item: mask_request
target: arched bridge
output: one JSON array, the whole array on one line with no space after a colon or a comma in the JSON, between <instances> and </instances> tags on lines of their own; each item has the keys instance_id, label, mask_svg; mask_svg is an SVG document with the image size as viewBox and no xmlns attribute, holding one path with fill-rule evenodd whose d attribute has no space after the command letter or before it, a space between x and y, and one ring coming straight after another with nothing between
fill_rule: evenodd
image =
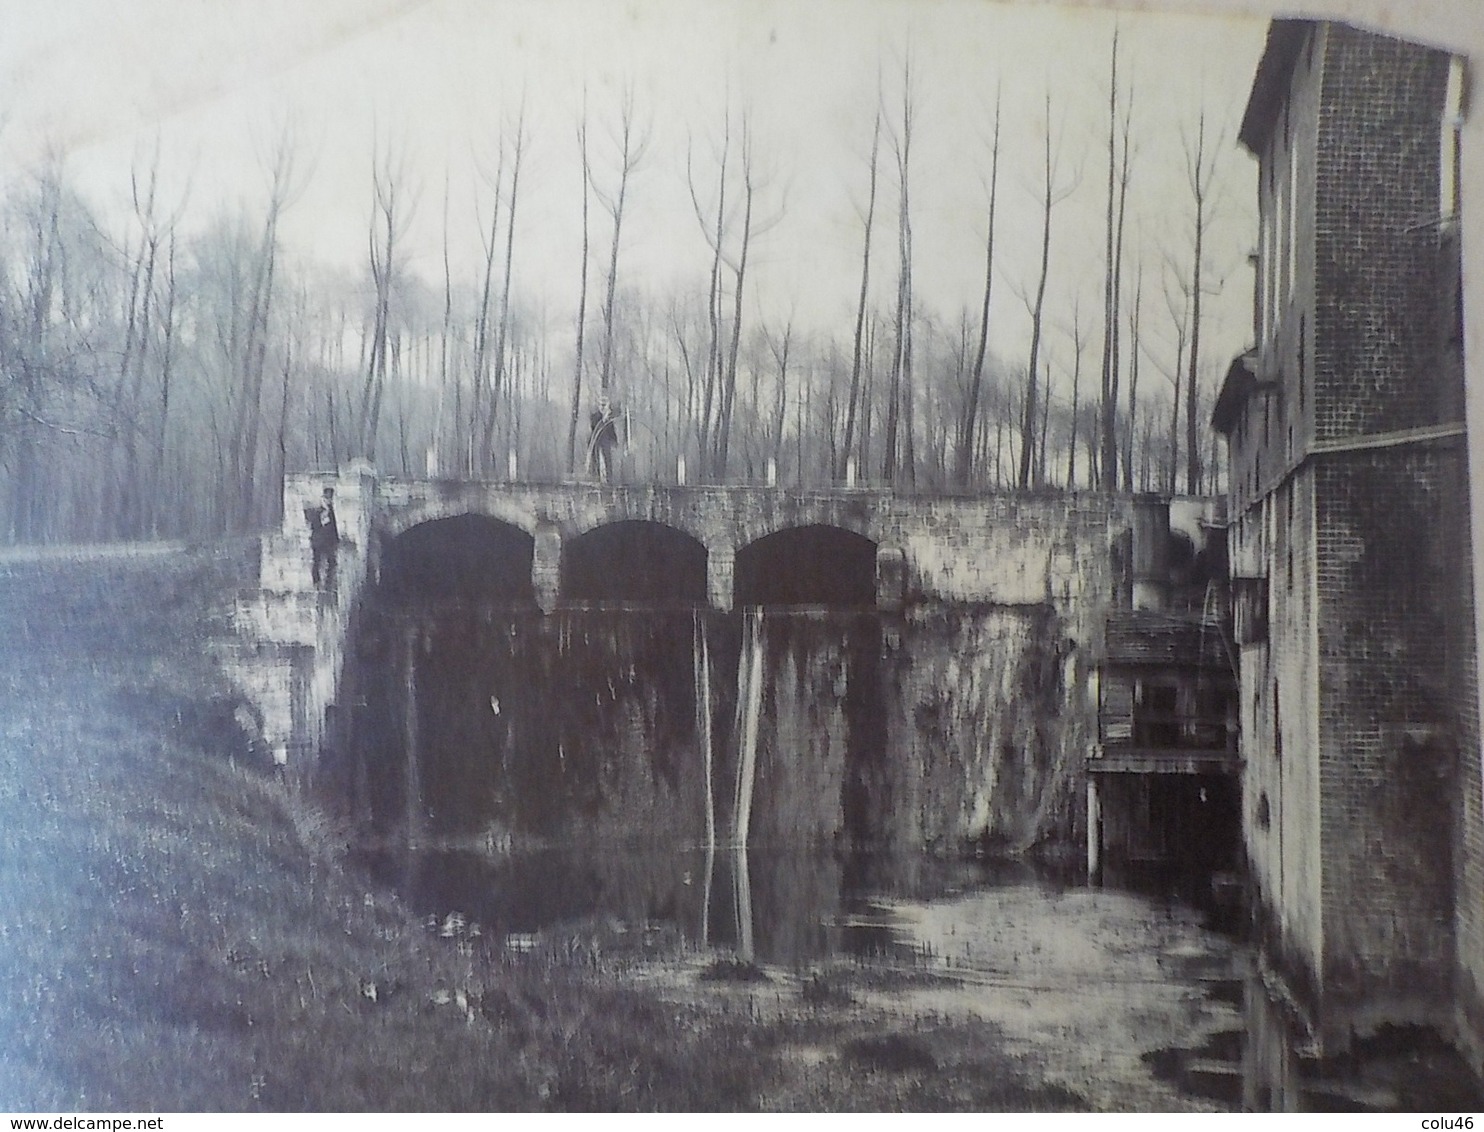
<instances>
[{"instance_id":1,"label":"arched bridge","mask_svg":"<svg viewBox=\"0 0 1484 1132\"><path fill-rule=\"evenodd\" d=\"M1131 526L1130 498L1089 493L906 494L871 488L785 489L752 485L663 486L388 479L362 465L337 474L303 474L286 477L282 528L263 538L259 589L238 602L236 675L261 714L265 738L285 762L296 748L317 748L327 706L334 704L348 624L365 585L378 580L414 599L427 594L455 559L511 599L551 611L564 604L609 601L705 604L722 610L743 604L808 604L811 584L842 586L851 603L895 612L922 602L1056 606L1069 626L1094 626L1116 585L1112 551ZM326 488L333 489L341 541L337 586L328 592L313 585L306 509L318 503Z\"/></svg>"},{"instance_id":2,"label":"arched bridge","mask_svg":"<svg viewBox=\"0 0 1484 1132\"><path fill-rule=\"evenodd\" d=\"M1092 494L908 495L873 489L840 488L800 491L749 485L703 486L644 486L382 479L363 474L291 476L285 486L284 526L265 558L265 587L307 588L309 553L303 508L318 501L324 487L334 487L340 524L349 540L341 566L342 588L358 586L361 576L377 576L393 550L420 526L463 516L483 516L531 539L531 585L539 605L550 611L564 595L564 564L572 549L603 528L625 523L658 525L684 535L705 554L707 602L722 610L733 606L738 557L766 538L808 528L827 528L859 536L875 544L883 605L914 596L1011 604L1071 599L1089 552L1105 555L1110 534L1127 527L1126 502Z\"/></svg>"}]
</instances>

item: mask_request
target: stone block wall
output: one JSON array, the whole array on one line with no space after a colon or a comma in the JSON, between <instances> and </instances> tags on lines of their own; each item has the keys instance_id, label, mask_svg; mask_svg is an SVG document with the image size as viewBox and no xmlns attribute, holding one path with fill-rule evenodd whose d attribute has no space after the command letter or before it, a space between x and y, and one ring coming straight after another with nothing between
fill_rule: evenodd
<instances>
[{"instance_id":1,"label":"stone block wall","mask_svg":"<svg viewBox=\"0 0 1484 1132\"><path fill-rule=\"evenodd\" d=\"M317 753L325 736L326 709L335 702L345 638L368 566L372 514L376 499L375 477L368 465L355 465L338 474L297 474L286 477L283 492L283 519L280 529L262 537L258 590L240 597L234 609L235 649L225 661L236 682L257 709L260 735L276 763L299 782L311 778ZM320 504L324 487L333 487L340 542L337 558L337 583L333 589L315 587L311 574L312 557L305 508Z\"/></svg>"},{"instance_id":2,"label":"stone block wall","mask_svg":"<svg viewBox=\"0 0 1484 1132\"><path fill-rule=\"evenodd\" d=\"M264 736L279 762L302 767L307 777L324 734L326 708L336 703L344 650L362 586L375 577L380 552L399 533L430 520L472 513L497 519L535 536L532 578L540 606L550 613L559 603L563 543L607 523L641 520L663 523L695 537L708 551L708 596L714 608L730 608L736 551L756 539L786 528L822 523L858 533L878 542L878 596L885 610L940 604L1055 609L1070 651L1069 670L1078 687L1087 692L1103 619L1110 604L1123 599L1127 581L1117 557L1130 526L1132 501L1123 497L1060 494L920 497L870 491L801 492L749 487L662 487L377 480L366 467L335 475L291 475L284 484L284 524L262 542L261 589L240 601L236 616L244 653L237 662L262 711ZM342 538L336 591L315 590L310 578L310 545L303 509L318 502L324 486L333 486ZM1192 503L1184 509L1199 519L1204 504Z\"/></svg>"}]
</instances>

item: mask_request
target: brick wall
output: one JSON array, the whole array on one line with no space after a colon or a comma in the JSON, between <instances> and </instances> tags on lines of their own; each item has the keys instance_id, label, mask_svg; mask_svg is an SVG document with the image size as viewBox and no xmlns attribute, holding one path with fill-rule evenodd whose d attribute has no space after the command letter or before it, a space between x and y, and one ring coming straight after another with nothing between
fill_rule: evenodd
<instances>
[{"instance_id":1,"label":"brick wall","mask_svg":"<svg viewBox=\"0 0 1484 1132\"><path fill-rule=\"evenodd\" d=\"M1484 780L1477 696L1478 658L1474 632L1468 490L1455 492L1446 502L1447 529L1455 534L1452 556L1457 565L1457 614L1451 622L1448 669L1454 677L1453 698L1457 748L1459 752L1457 820L1454 844L1455 946L1457 959L1455 993L1459 1043L1477 1072L1484 1076Z\"/></svg>"},{"instance_id":2,"label":"brick wall","mask_svg":"<svg viewBox=\"0 0 1484 1132\"><path fill-rule=\"evenodd\" d=\"M1457 256L1440 221L1438 159L1449 59L1444 53L1329 22L1308 27L1271 120L1244 136L1260 152L1259 386L1231 437L1235 573L1268 578L1269 640L1243 652L1242 682L1247 840L1264 942L1329 1043L1388 1020L1447 1021L1456 989L1460 1015L1480 1034L1484 945L1475 658L1468 597L1467 483L1460 437L1368 447L1362 438L1459 421L1464 383L1453 311Z\"/></svg>"},{"instance_id":3,"label":"brick wall","mask_svg":"<svg viewBox=\"0 0 1484 1132\"><path fill-rule=\"evenodd\" d=\"M1439 309L1436 272L1440 207L1440 128L1450 59L1446 53L1331 23L1324 50L1322 109L1317 134L1318 186L1315 225L1316 310L1315 329L1316 436L1323 439L1438 423L1454 398L1446 390L1447 367L1439 366Z\"/></svg>"},{"instance_id":4,"label":"brick wall","mask_svg":"<svg viewBox=\"0 0 1484 1132\"><path fill-rule=\"evenodd\" d=\"M1457 615L1454 566L1440 555L1444 492L1456 487L1457 453L1447 448L1408 447L1327 457L1315 471L1320 508L1317 571L1319 611L1320 763L1324 937L1324 992L1332 1026L1366 1026L1371 1019L1443 1021L1450 996L1453 916L1452 835L1456 793L1457 752L1452 739L1452 708L1447 646L1450 620Z\"/></svg>"}]
</instances>

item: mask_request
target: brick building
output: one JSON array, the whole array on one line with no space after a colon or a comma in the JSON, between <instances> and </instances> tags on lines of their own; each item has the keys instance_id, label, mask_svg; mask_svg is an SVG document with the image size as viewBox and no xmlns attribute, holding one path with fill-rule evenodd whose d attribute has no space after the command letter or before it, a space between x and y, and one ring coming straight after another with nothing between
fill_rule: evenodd
<instances>
[{"instance_id":1,"label":"brick building","mask_svg":"<svg viewBox=\"0 0 1484 1132\"><path fill-rule=\"evenodd\" d=\"M1255 266L1255 348L1230 368L1213 413L1230 451L1230 559L1240 671L1244 837L1265 961L1326 1053L1384 1023L1416 1021L1454 1030L1479 1066L1484 1019L1484 870L1457 223L1457 124L1462 88L1462 62L1444 52L1333 22L1281 19L1272 24L1239 136L1258 161L1260 230Z\"/></svg>"}]
</instances>

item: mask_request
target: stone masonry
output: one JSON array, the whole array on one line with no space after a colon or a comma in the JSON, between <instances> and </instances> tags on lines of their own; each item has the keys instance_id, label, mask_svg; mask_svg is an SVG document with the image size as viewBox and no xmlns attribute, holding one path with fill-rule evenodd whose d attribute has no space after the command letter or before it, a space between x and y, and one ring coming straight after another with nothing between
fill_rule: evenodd
<instances>
[{"instance_id":1,"label":"stone masonry","mask_svg":"<svg viewBox=\"0 0 1484 1132\"><path fill-rule=\"evenodd\" d=\"M1055 607L1089 655L1096 649L1103 615L1122 583L1116 560L1128 537L1132 502L1126 497L1058 493L979 496L911 496L861 489L803 492L752 486L637 486L378 479L367 465L340 473L291 475L285 480L282 528L263 538L259 589L241 598L235 611L239 646L231 662L239 683L260 714L263 738L279 764L300 780L310 779L336 697L344 650L364 587L376 579L383 550L404 532L430 521L471 514L494 518L533 537L532 582L540 607L550 613L560 602L563 543L606 524L639 519L663 524L693 536L707 551L708 598L713 607L730 610L737 551L774 532L818 523L854 532L877 543L877 604L885 611L920 602ZM310 579L311 552L303 508L317 501L324 486L333 486L342 538L336 591L317 591Z\"/></svg>"}]
</instances>

